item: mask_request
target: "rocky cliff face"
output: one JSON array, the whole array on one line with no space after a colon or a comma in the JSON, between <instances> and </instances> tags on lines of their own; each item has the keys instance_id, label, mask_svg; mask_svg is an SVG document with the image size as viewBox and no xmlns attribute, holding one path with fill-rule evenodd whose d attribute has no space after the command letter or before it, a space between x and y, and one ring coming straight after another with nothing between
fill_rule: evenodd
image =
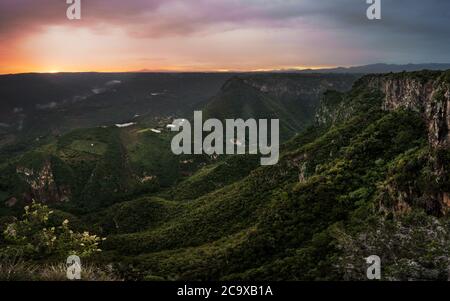
<instances>
[{"instance_id":1,"label":"rocky cliff face","mask_svg":"<svg viewBox=\"0 0 450 301\"><path fill-rule=\"evenodd\" d=\"M409 109L420 113L423 117L428 127L429 139L430 144L435 148L443 147L448 148L450 144L450 71L445 72L435 71L423 71L419 72L376 75L369 75L362 78L355 84L353 91L360 90L360 97L350 97L351 101L348 100L348 95L331 91L325 93L324 97L316 115L316 120L318 124L332 124L348 118L352 115L354 111L360 110L369 103L373 103L370 98L373 97L377 98L377 95L369 92L371 90L376 93L380 92L382 100L380 104L383 110L390 111L402 108ZM362 99L359 103L356 101L358 98Z\"/></svg>"},{"instance_id":2,"label":"rocky cliff face","mask_svg":"<svg viewBox=\"0 0 450 301\"><path fill-rule=\"evenodd\" d=\"M304 75L281 75L266 76L264 75L242 78L244 82L263 93L269 94L280 99L292 97L301 97L305 99L313 98L315 99L327 90L345 91L349 90L354 82L358 77L354 75L322 75L318 74Z\"/></svg>"},{"instance_id":3,"label":"rocky cliff face","mask_svg":"<svg viewBox=\"0 0 450 301\"><path fill-rule=\"evenodd\" d=\"M368 87L374 88L380 90L385 96L382 106L383 110L394 110L400 108L407 108L421 113L428 127L429 139L430 144L434 147L448 147L450 144L450 134L449 130L450 126L450 72L427 72L422 72L369 76L361 80L366 82Z\"/></svg>"},{"instance_id":4,"label":"rocky cliff face","mask_svg":"<svg viewBox=\"0 0 450 301\"><path fill-rule=\"evenodd\" d=\"M66 185L56 185L55 179L51 163L47 160L43 165L41 169L35 170L20 166L16 170L17 174L29 185L29 190L23 193L23 200L26 202L30 202L33 200L43 203L56 203L69 201L71 193L70 188ZM15 205L15 201L12 205Z\"/></svg>"},{"instance_id":5,"label":"rocky cliff face","mask_svg":"<svg viewBox=\"0 0 450 301\"><path fill-rule=\"evenodd\" d=\"M416 200L421 199L430 212L448 214L450 210L450 179L449 174L450 150L450 71L443 72L439 71L423 71L417 72L365 76L356 82L352 90L346 93L341 93L330 91L325 93L316 117L316 122L321 125L335 124L351 118L355 112L384 111L392 111L403 108L417 112L421 115L427 128L430 150L427 150L428 156L424 161L430 172L430 177L428 181L433 183L433 188L426 191L414 188L416 179L411 179L412 187L401 188L395 183L386 184L387 193L395 203L394 211L401 213Z\"/></svg>"},{"instance_id":6,"label":"rocky cliff face","mask_svg":"<svg viewBox=\"0 0 450 301\"><path fill-rule=\"evenodd\" d=\"M365 79L369 87L380 90L384 95L384 100L382 106L383 110L395 110L399 108L406 108L419 112L425 121L428 131L428 140L431 146L437 150L447 150L450 146L450 71L444 72L423 72L404 74L392 74L385 76L370 76ZM450 198L448 190L442 191L443 190L434 192L434 195L428 196L437 201L443 214L448 214L450 210ZM448 167L446 162L437 156L430 159L434 164L434 172L437 178L444 182L448 179Z\"/></svg>"}]
</instances>

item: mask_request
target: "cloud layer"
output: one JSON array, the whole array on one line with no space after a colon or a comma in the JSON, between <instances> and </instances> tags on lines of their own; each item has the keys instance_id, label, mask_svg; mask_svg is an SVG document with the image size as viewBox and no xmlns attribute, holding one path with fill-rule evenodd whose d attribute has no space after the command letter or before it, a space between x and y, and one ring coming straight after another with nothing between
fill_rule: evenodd
<instances>
[{"instance_id":1,"label":"cloud layer","mask_svg":"<svg viewBox=\"0 0 450 301\"><path fill-rule=\"evenodd\" d=\"M82 21L67 21L65 13L67 6L64 0L1 0L0 5L0 72L8 72L55 68L67 71L86 70L170 69L179 70L236 69L262 69L310 66L351 65L382 61L394 63L419 62L450 62L450 0L382 0L382 21L368 21L364 12L368 6L365 0L144 0L82 0Z\"/></svg>"}]
</instances>

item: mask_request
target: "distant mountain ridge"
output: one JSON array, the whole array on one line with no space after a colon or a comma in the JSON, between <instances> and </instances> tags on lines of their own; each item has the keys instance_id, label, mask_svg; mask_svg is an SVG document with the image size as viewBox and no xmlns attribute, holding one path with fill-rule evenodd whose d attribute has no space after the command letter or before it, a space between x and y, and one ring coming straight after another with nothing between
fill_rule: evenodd
<instances>
[{"instance_id":1,"label":"distant mountain ridge","mask_svg":"<svg viewBox=\"0 0 450 301\"><path fill-rule=\"evenodd\" d=\"M315 69L293 70L282 70L279 72L287 72L310 73L333 73L356 74L384 73L399 72L409 72L425 70L440 70L442 71L450 69L450 63L436 63L414 64L392 64L378 63L376 64L372 64L359 66L347 67L328 68L322 69Z\"/></svg>"},{"instance_id":2,"label":"distant mountain ridge","mask_svg":"<svg viewBox=\"0 0 450 301\"><path fill-rule=\"evenodd\" d=\"M372 74L389 73L410 72L426 70L437 71L444 71L450 69L450 63L426 63L414 64L412 63L406 64L373 63L373 64L345 67L324 68L314 69L299 69L295 68L289 69L277 69L261 71L239 71L235 70L227 72L217 72L220 73L248 74L269 73L293 73L310 74L314 73L327 74ZM179 73L161 70L153 70L144 69L133 72L138 73ZM191 73L189 72L178 72L181 73Z\"/></svg>"}]
</instances>

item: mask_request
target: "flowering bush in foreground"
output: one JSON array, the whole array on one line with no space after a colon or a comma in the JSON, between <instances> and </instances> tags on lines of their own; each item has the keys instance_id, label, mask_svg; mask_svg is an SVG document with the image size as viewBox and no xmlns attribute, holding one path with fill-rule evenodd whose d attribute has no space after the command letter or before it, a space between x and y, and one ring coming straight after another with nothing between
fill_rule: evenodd
<instances>
[{"instance_id":1,"label":"flowering bush in foreground","mask_svg":"<svg viewBox=\"0 0 450 301\"><path fill-rule=\"evenodd\" d=\"M26 206L23 218L24 219L8 224L3 234L6 242L6 247L0 248L0 253L4 256L8 256L8 254L19 254L23 259L32 260L51 259L62 260L71 255L75 255L86 258L91 256L96 253L101 252L99 245L104 238L92 235L88 232L78 233L71 230L67 219L62 222L60 226L51 226L48 219L53 212L48 206L33 202L30 206Z\"/></svg>"}]
</instances>

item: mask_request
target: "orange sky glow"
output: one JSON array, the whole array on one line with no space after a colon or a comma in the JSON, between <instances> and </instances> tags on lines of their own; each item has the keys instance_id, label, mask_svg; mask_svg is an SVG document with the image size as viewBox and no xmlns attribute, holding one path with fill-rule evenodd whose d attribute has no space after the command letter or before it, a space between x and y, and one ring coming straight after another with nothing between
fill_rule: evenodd
<instances>
[{"instance_id":1,"label":"orange sky glow","mask_svg":"<svg viewBox=\"0 0 450 301\"><path fill-rule=\"evenodd\" d=\"M39 31L24 35L13 40L13 47L8 51L0 53L1 60L0 73L53 72L83 72L91 71L114 72L141 71L139 70L158 71L260 71L279 69L297 69L329 67L331 65L318 65L298 64L293 60L290 53L285 56L273 57L273 50L283 53L284 44L268 48L263 47L267 40L273 38L273 33L262 33L256 30L249 29L204 36L189 36L185 37L175 36L156 38L142 38L131 35L119 27L102 30L98 32L86 27L62 26L48 26ZM248 42L249 36L252 41Z\"/></svg>"},{"instance_id":2,"label":"orange sky glow","mask_svg":"<svg viewBox=\"0 0 450 301\"><path fill-rule=\"evenodd\" d=\"M415 18L411 16L433 6L422 7L426 1L415 1L407 15L399 1L385 0L383 22L372 22L367 20L365 12L367 8L365 1L343 0L269 0L82 0L81 20L68 20L66 16L67 4L61 0L0 0L0 74L31 72L71 72L92 71L115 72L138 71L260 71L279 69L314 69L341 66L350 66L380 62L392 63L437 62L449 61L448 55L447 26L441 26L448 18L444 9L435 9L433 23L428 19Z\"/></svg>"}]
</instances>

